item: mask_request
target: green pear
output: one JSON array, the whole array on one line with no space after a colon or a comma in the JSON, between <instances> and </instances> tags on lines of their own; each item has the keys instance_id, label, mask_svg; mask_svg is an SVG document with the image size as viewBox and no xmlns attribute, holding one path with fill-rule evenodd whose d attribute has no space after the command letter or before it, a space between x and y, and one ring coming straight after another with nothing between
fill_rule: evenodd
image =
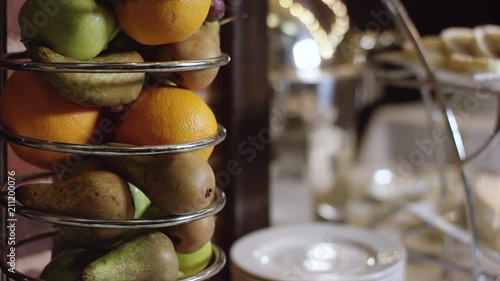
<instances>
[{"instance_id":1,"label":"green pear","mask_svg":"<svg viewBox=\"0 0 500 281\"><path fill-rule=\"evenodd\" d=\"M153 204L163 212L168 214L179 215L190 213L204 208L210 204L214 198L215 186L215 176L211 167L208 162L194 152L183 152L185 153L168 154L149 156L120 156L116 157L108 156L100 157L108 169L118 174L143 191Z\"/></svg>"},{"instance_id":2,"label":"green pear","mask_svg":"<svg viewBox=\"0 0 500 281\"><path fill-rule=\"evenodd\" d=\"M56 91L58 95L79 104L97 107L111 106L125 104L132 102L138 97L142 89L145 78L145 73L141 72L113 73L77 73L55 72L46 72L44 75L45 79ZM30 44L28 47L29 54L33 61L39 62L64 63L117 63L144 62L140 54L134 51L115 49L110 49L105 51L95 58L85 61L80 61L61 55L46 47Z\"/></svg>"},{"instance_id":3,"label":"green pear","mask_svg":"<svg viewBox=\"0 0 500 281\"><path fill-rule=\"evenodd\" d=\"M23 5L18 15L18 22L21 29L21 35L24 42L42 45L47 47L62 55L75 59L82 60L87 60L96 57L106 46L111 39L117 34L118 30L117 24L115 20L112 8L109 3L92 0L27 0Z\"/></svg>"},{"instance_id":4,"label":"green pear","mask_svg":"<svg viewBox=\"0 0 500 281\"><path fill-rule=\"evenodd\" d=\"M146 234L135 236L88 265L83 271L79 280L82 281L106 281L110 280L119 281L126 281L130 280L139 281L171 281L176 280L179 265L175 251L172 243L168 237L160 232L151 232Z\"/></svg>"},{"instance_id":5,"label":"green pear","mask_svg":"<svg viewBox=\"0 0 500 281\"><path fill-rule=\"evenodd\" d=\"M197 251L192 253L186 254L177 253L177 255L179 266L179 271L183 273L187 277L193 276L206 268L210 262L213 252L213 247L211 242L207 242L202 248Z\"/></svg>"},{"instance_id":6,"label":"green pear","mask_svg":"<svg viewBox=\"0 0 500 281\"><path fill-rule=\"evenodd\" d=\"M81 273L86 266L104 254L86 249L78 248L80 249L71 249L63 252L54 257L50 262L46 265L41 273L40 278L46 281L77 281Z\"/></svg>"},{"instance_id":7,"label":"green pear","mask_svg":"<svg viewBox=\"0 0 500 281\"><path fill-rule=\"evenodd\" d=\"M197 59L205 59L217 57L221 55L219 32L220 26L219 22L205 22L195 34L183 41L175 43L162 45L158 46L156 50L156 59L162 61L192 60ZM185 88L195 90L204 88L210 85L218 74L219 67L215 67L203 70L189 71L167 72L160 76L156 74L154 77L158 79L158 77L174 83Z\"/></svg>"},{"instance_id":8,"label":"green pear","mask_svg":"<svg viewBox=\"0 0 500 281\"><path fill-rule=\"evenodd\" d=\"M21 185L16 190L16 199L24 206L38 211L81 218L119 220L129 219L133 218L134 212L134 205L132 196L130 192L128 183L122 178L115 174L107 171L90 171L65 181L53 183L38 183ZM92 245L98 242L114 240L123 237L126 232L124 229L107 229L64 226L60 225L59 228L66 238L72 242L87 245Z\"/></svg>"}]
</instances>

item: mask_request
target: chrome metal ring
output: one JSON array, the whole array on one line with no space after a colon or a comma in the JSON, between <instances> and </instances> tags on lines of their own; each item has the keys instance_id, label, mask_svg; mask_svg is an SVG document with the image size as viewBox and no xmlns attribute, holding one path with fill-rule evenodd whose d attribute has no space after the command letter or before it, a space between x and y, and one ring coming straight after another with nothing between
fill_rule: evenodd
<instances>
[{"instance_id":1,"label":"chrome metal ring","mask_svg":"<svg viewBox=\"0 0 500 281\"><path fill-rule=\"evenodd\" d=\"M141 219L119 220L90 219L59 215L34 210L26 207L16 201L13 206L11 201L10 206L6 189L7 185L3 185L0 197L0 204L6 207L15 207L15 213L35 220L58 225L75 226L93 228L122 229L150 229L167 227L182 224L211 216L216 214L222 210L226 203L226 197L224 193L220 188L216 188L213 202L206 208L188 214L180 215L172 215L167 217L155 219ZM28 181L38 180L50 177L54 175L53 173L43 173L24 178L18 180L17 185L21 184Z\"/></svg>"},{"instance_id":2,"label":"chrome metal ring","mask_svg":"<svg viewBox=\"0 0 500 281\"><path fill-rule=\"evenodd\" d=\"M225 128L219 124L217 134L209 138L196 141L169 145L131 146L120 144L115 144L111 143L95 145L91 144L77 144L57 142L52 142L23 136L7 131L4 127L0 126L0 136L13 143L31 148L58 152L73 153L88 155L115 156L135 154L133 155L151 155L169 153L175 153L191 151L201 149L219 144L225 139L227 133Z\"/></svg>"},{"instance_id":3,"label":"chrome metal ring","mask_svg":"<svg viewBox=\"0 0 500 281\"><path fill-rule=\"evenodd\" d=\"M151 73L164 72L185 71L200 70L224 66L230 62L230 58L228 54L223 54L217 57L205 59L159 62L141 62L119 63L48 63L34 62L30 61L25 52L17 52L3 55L0 59L0 68L25 71L50 72L68 72L91 73L115 73L146 72Z\"/></svg>"}]
</instances>

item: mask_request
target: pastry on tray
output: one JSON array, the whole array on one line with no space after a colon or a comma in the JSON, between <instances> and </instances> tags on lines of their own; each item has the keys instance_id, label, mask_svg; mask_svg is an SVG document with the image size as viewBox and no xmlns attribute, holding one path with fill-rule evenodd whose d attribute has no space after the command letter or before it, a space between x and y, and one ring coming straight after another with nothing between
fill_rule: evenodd
<instances>
[{"instance_id":1,"label":"pastry on tray","mask_svg":"<svg viewBox=\"0 0 500 281\"><path fill-rule=\"evenodd\" d=\"M441 31L439 35L431 35L422 37L423 46L428 56L433 67L440 69L444 69L464 73L500 73L500 26L496 25L482 25L471 28L465 27L450 27ZM416 59L417 55L415 49L408 41L403 46L402 54L405 58L412 59Z\"/></svg>"}]
</instances>

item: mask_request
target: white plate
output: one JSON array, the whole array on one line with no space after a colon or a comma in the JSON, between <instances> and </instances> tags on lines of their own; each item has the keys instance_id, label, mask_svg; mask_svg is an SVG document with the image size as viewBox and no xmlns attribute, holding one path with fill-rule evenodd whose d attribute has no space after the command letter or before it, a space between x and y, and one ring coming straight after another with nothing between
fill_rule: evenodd
<instances>
[{"instance_id":1,"label":"white plate","mask_svg":"<svg viewBox=\"0 0 500 281\"><path fill-rule=\"evenodd\" d=\"M355 227L336 225L329 223L306 223L308 224L276 226L256 231L241 238L232 245L230 254L232 263L244 271L256 277L268 280L284 281L299 280L318 281L353 280L403 280L406 261L406 252L402 245L398 236L373 231ZM393 278L398 275L402 278Z\"/></svg>"}]
</instances>

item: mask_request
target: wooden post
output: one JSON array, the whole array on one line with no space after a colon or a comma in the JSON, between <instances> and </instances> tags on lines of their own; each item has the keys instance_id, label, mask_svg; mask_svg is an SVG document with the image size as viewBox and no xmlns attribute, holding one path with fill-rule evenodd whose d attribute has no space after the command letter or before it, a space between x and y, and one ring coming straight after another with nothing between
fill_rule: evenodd
<instances>
[{"instance_id":1,"label":"wooden post","mask_svg":"<svg viewBox=\"0 0 500 281\"><path fill-rule=\"evenodd\" d=\"M243 235L252 231L263 228L269 225L269 177L268 170L270 154L269 123L270 91L267 73L267 29L266 20L268 7L266 0L257 0L247 1L237 0L227 5L227 16L235 15L238 19L223 26L221 32L222 51L228 53L231 57L231 61L228 65L221 68L217 80L214 85L212 98L210 102L220 123L227 128L228 135L225 141L215 149L213 164L219 186L223 187L228 199L226 206L218 216L216 235L216 240L223 248L227 254L234 241ZM224 279L229 281L227 265Z\"/></svg>"}]
</instances>

